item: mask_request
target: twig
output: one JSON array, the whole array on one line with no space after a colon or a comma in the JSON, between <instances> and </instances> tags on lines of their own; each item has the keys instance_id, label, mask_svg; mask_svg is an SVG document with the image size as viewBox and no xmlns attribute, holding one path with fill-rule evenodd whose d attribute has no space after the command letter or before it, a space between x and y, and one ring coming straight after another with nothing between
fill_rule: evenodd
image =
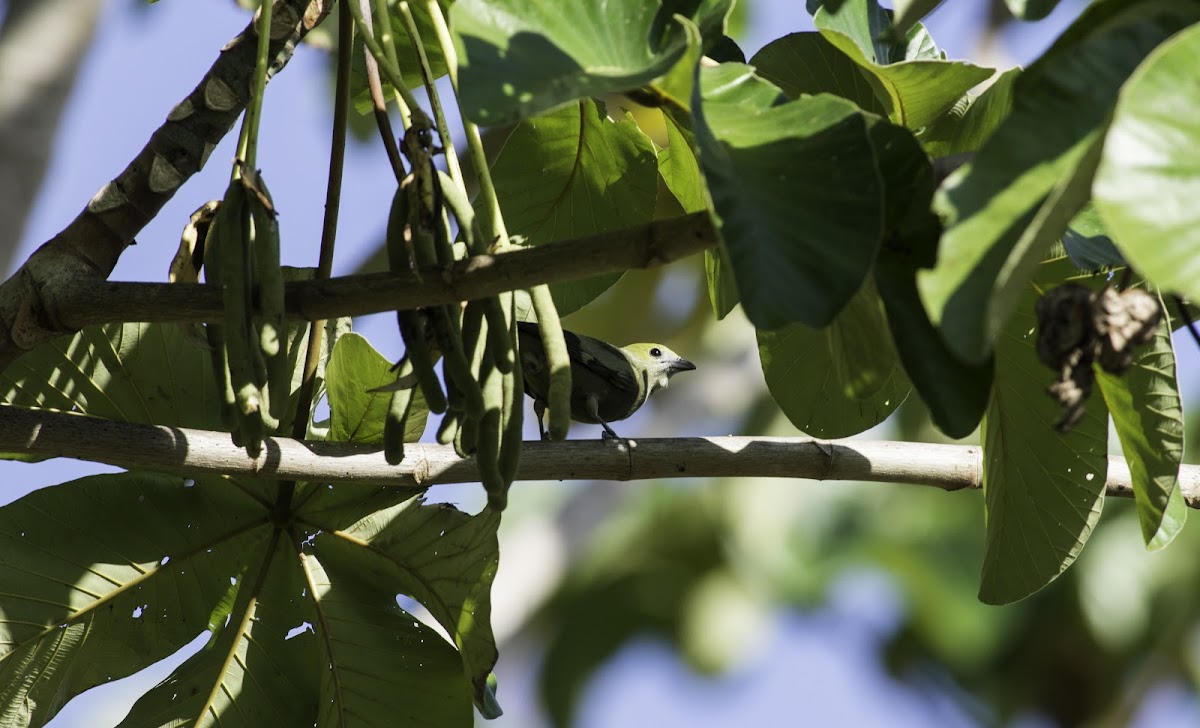
<instances>
[{"instance_id":1,"label":"twig","mask_svg":"<svg viewBox=\"0 0 1200 728\"><path fill-rule=\"evenodd\" d=\"M288 317L308 320L402 310L479 298L544 282L555 283L604 273L659 266L715 246L718 238L707 213L701 212L630 228L491 255L477 255L446 268L415 273L376 273L339 277L324 281L303 281L286 284ZM48 294L62 334L93 324L119 321L174 322L218 320L222 314L220 290L205 285L128 282L91 282L84 280ZM0 369L21 351L0 348Z\"/></svg>"},{"instance_id":2,"label":"twig","mask_svg":"<svg viewBox=\"0 0 1200 728\"><path fill-rule=\"evenodd\" d=\"M285 438L266 438L262 454L255 460L231 443L227 433L103 420L74 414L1 405L0 410L0 449L50 457L63 456L127 467L191 475L217 474L367 485L405 486L479 482L474 460L457 458L452 447L417 443L406 445L406 459L398 466L387 465L380 446L301 441ZM977 446L858 440L817 440L809 438L698 437L614 441L525 442L518 474L518 480L601 480L622 481L686 477L780 477L798 479L864 481L924 485L951 491L982 487L981 449ZM1110 457L1106 485L1107 495L1128 498L1134 496L1128 465L1124 458ZM1200 465L1183 465L1179 474L1179 486L1188 506L1200 509Z\"/></svg>"},{"instance_id":3,"label":"twig","mask_svg":"<svg viewBox=\"0 0 1200 728\"><path fill-rule=\"evenodd\" d=\"M318 263L315 279L321 281L330 278L333 261L342 187L348 120L354 26L347 7L348 0L342 3L339 12L338 50L331 146L324 217ZM323 345L325 320L314 320L308 325L309 334L301 379L297 394L297 404L291 431L292 437L297 440L305 439L314 397L316 375ZM290 511L296 484L295 479L281 482L276 507L277 513L282 515Z\"/></svg>"},{"instance_id":4,"label":"twig","mask_svg":"<svg viewBox=\"0 0 1200 728\"><path fill-rule=\"evenodd\" d=\"M1187 303L1184 298L1177 294L1170 294L1170 298L1176 307L1179 318L1183 320L1193 339L1200 350L1200 330L1187 311Z\"/></svg>"}]
</instances>

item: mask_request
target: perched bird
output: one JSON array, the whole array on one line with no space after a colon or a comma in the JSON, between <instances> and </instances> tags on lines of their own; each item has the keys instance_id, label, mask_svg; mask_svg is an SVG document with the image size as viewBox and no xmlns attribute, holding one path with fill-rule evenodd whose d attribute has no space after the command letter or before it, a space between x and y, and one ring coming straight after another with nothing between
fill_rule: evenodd
<instances>
[{"instance_id":1,"label":"perched bird","mask_svg":"<svg viewBox=\"0 0 1200 728\"><path fill-rule=\"evenodd\" d=\"M696 369L695 365L660 344L641 343L619 348L600 340L563 330L571 365L572 385L570 398L571 420L602 425L606 437L618 438L609 423L627 418L637 411L652 393L667 386L670 378L678 372ZM547 439L542 419L548 404L549 374L539 329L535 323L521 322L517 326L525 392L534 399L534 409L542 439Z\"/></svg>"}]
</instances>

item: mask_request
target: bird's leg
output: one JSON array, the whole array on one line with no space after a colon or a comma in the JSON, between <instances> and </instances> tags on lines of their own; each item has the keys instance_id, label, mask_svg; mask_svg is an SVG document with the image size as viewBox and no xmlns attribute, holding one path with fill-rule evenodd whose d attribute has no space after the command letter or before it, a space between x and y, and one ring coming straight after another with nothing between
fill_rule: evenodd
<instances>
[{"instance_id":1,"label":"bird's leg","mask_svg":"<svg viewBox=\"0 0 1200 728\"><path fill-rule=\"evenodd\" d=\"M601 440L606 441L610 439L620 439L619 437L606 421L599 416L599 402L597 397L593 396L589 396L586 403L589 415L597 422L601 424L604 429Z\"/></svg>"},{"instance_id":2,"label":"bird's leg","mask_svg":"<svg viewBox=\"0 0 1200 728\"><path fill-rule=\"evenodd\" d=\"M544 428L543 417L546 410L546 405L539 401L534 401L534 411L538 426L540 438L543 441L548 441L549 437Z\"/></svg>"}]
</instances>

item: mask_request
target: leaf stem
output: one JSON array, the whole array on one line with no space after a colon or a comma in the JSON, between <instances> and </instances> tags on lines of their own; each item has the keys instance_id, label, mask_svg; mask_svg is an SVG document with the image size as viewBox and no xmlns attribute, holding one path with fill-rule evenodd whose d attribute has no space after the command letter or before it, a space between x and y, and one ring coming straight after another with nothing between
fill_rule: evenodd
<instances>
[{"instance_id":1,"label":"leaf stem","mask_svg":"<svg viewBox=\"0 0 1200 728\"><path fill-rule=\"evenodd\" d=\"M459 82L457 53L447 25L437 0L425 0L442 51L445 59L453 90L459 109L466 137L468 148L480 185L480 193L485 204L484 212L491 226L491 233L497 252L509 247L509 236L505 224L489 169L478 126L469 120L462 105Z\"/></svg>"},{"instance_id":2,"label":"leaf stem","mask_svg":"<svg viewBox=\"0 0 1200 728\"><path fill-rule=\"evenodd\" d=\"M412 46L417 55L424 83L444 150L449 176L465 191L465 182L450 133L433 74L422 40L408 1L400 0L399 10Z\"/></svg>"},{"instance_id":3,"label":"leaf stem","mask_svg":"<svg viewBox=\"0 0 1200 728\"><path fill-rule=\"evenodd\" d=\"M395 54L394 44L388 43L391 53L390 59L384 48L374 35L372 25L365 17L362 6L352 0L347 1L356 26L363 38L365 46L375 60L383 74L409 109L418 107L417 101L403 81ZM388 29L380 32L390 41L390 24L386 12L386 0L377 0L384 5L381 21L388 24ZM368 3L363 0L363 6Z\"/></svg>"},{"instance_id":4,"label":"leaf stem","mask_svg":"<svg viewBox=\"0 0 1200 728\"><path fill-rule=\"evenodd\" d=\"M261 0L258 15L257 31L256 64L252 82L251 98L247 107L239 140L237 158L244 163L246 169L256 169L257 142L261 116L261 111L267 76L270 45L270 34L272 14L272 0ZM239 173L238 165L234 165L233 177L237 177Z\"/></svg>"}]
</instances>

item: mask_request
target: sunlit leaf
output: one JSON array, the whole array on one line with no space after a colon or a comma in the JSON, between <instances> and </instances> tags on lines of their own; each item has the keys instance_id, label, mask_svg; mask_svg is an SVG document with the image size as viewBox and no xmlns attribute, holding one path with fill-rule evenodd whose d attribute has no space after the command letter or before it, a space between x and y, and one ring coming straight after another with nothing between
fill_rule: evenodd
<instances>
[{"instance_id":1,"label":"sunlit leaf","mask_svg":"<svg viewBox=\"0 0 1200 728\"><path fill-rule=\"evenodd\" d=\"M1186 18L1200 18L1200 5L1185 12L1173 6L1155 6L1154 14L1132 10L1114 17L1109 2L1091 7L1057 45L1016 80L1012 112L969 164L953 174L940 189L935 205L948 221L936 269L918 276L922 298L952 349L965 359L979 361L986 357L994 340L1016 306L1035 267L1089 197L1092 177L1117 90L1145 55L1184 23Z\"/></svg>"},{"instance_id":2,"label":"sunlit leaf","mask_svg":"<svg viewBox=\"0 0 1200 728\"><path fill-rule=\"evenodd\" d=\"M657 192L657 159L651 142L629 117L616 121L606 118L604 104L589 99L521 123L513 131L491 170L509 233L525 236L527 244L533 245L635 226L653 219ZM550 287L562 317L587 304L619 279L619 274L609 274Z\"/></svg>"},{"instance_id":3,"label":"sunlit leaf","mask_svg":"<svg viewBox=\"0 0 1200 728\"><path fill-rule=\"evenodd\" d=\"M1196 68L1200 67L1200 26L1193 26L1165 43L1149 57L1123 88L1113 119L1095 185L1096 205L1108 228L1133 266L1161 288L1200 300L1200 207L1195 203L1200 197L1200 101L1194 93L1183 92L1194 84Z\"/></svg>"},{"instance_id":4,"label":"sunlit leaf","mask_svg":"<svg viewBox=\"0 0 1200 728\"><path fill-rule=\"evenodd\" d=\"M860 67L866 74L889 119L893 122L916 130L928 125L953 106L967 91L992 75L993 70L963 62L946 60L922 26L916 25L909 30L903 42L893 43L887 37L891 18L872 0L847 0L835 12L824 6L813 19L823 37Z\"/></svg>"},{"instance_id":5,"label":"sunlit leaf","mask_svg":"<svg viewBox=\"0 0 1200 728\"><path fill-rule=\"evenodd\" d=\"M1183 527L1187 512L1178 485L1178 474L1183 455L1184 419L1168 319L1165 315L1155 333L1153 340L1135 351L1133 367L1121 376L1097 370L1097 385L1112 415L1114 426L1129 464L1143 537L1150 548L1160 548L1168 544Z\"/></svg>"},{"instance_id":6,"label":"sunlit leaf","mask_svg":"<svg viewBox=\"0 0 1200 728\"><path fill-rule=\"evenodd\" d=\"M635 89L668 72L688 48L687 31L672 17L679 12L692 19L704 35L720 37L732 0L650 3L639 0L613 0L603 3L530 2L526 0L460 0L454 4L451 15L460 57L462 97L467 117L484 125L514 123L579 99Z\"/></svg>"},{"instance_id":7,"label":"sunlit leaf","mask_svg":"<svg viewBox=\"0 0 1200 728\"><path fill-rule=\"evenodd\" d=\"M382 442L384 423L392 392L374 392L370 390L392 383L396 376L391 364L362 335L350 334L340 338L331 355L326 369L326 385L330 408L330 426L328 439L332 441L378 444ZM423 395L418 388L411 405L405 432L405 442L417 442L424 431L428 414Z\"/></svg>"}]
</instances>

